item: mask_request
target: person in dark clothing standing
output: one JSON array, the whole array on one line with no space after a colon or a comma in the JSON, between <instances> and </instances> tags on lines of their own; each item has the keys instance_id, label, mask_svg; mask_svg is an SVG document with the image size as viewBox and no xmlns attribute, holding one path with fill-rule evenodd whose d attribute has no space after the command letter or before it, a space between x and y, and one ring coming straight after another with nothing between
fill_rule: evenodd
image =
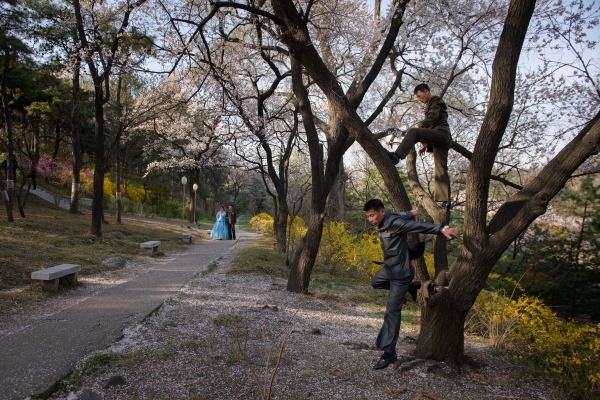
<instances>
[{"instance_id":1,"label":"person in dark clothing standing","mask_svg":"<svg viewBox=\"0 0 600 400\"><path fill-rule=\"evenodd\" d=\"M395 165L406 157L417 141L423 143L418 152L419 156L426 152L433 152L434 160L434 201L442 203L442 207L451 209L450 194L450 183L447 166L448 152L452 143L450 129L447 120L448 116L446 104L441 97L432 95L427 84L421 83L415 87L414 92L420 102L425 103L425 118L407 131L404 138L397 149L389 153Z\"/></svg>"},{"instance_id":2,"label":"person in dark clothing standing","mask_svg":"<svg viewBox=\"0 0 600 400\"><path fill-rule=\"evenodd\" d=\"M226 216L229 232L229 238L233 240L236 240L235 225L237 221L237 215L235 210L233 204L229 204L228 209Z\"/></svg>"},{"instance_id":3,"label":"person in dark clothing standing","mask_svg":"<svg viewBox=\"0 0 600 400\"><path fill-rule=\"evenodd\" d=\"M385 368L397 360L396 348L400 327L402 306L404 301L404 297L414 278L414 269L411 263L407 238L407 233L418 233L441 234L450 239L459 237L458 229L433 223L414 221L415 210L403 213L397 213L386 211L383 202L378 199L373 199L364 204L363 210L369 222L377 228L381 246L384 254L384 272L378 272L374 278L373 284L379 284L383 281L389 281L389 292L384 321L376 341L376 346L384 352L377 363L372 368L381 369Z\"/></svg>"}]
</instances>

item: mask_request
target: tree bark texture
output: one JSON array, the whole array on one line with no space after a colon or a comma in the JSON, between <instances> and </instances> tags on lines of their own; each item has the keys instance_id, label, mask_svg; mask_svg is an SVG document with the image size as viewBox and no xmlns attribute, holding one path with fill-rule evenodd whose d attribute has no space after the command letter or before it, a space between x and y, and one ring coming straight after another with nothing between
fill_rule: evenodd
<instances>
[{"instance_id":1,"label":"tree bark texture","mask_svg":"<svg viewBox=\"0 0 600 400\"><path fill-rule=\"evenodd\" d=\"M371 133L357 114L356 109L362 97L379 72L399 30L403 8L397 10L393 19L392 27L372 68L366 73L365 78L355 89L357 94L353 98L353 104L345 95L336 78L327 67L312 44L305 22L296 9L293 3L287 0L271 0L275 14L283 20L281 39L289 49L292 63L300 63L327 97L332 115L336 115L346 129L342 130L328 150L327 168L323 170L323 152L319 145L308 96L304 93L305 89L298 81L299 74L292 73L294 93L299 102L311 155L311 166L313 181L313 190L310 222L315 228L324 210L317 203L324 201L338 172L338 166L332 163L340 162L346 147L349 132L357 140L374 161L386 181L394 183L387 185L397 210L410 210L410 204L407 194L396 170L391 162L386 151ZM299 291L306 291L308 286L300 288L296 285L301 282L308 284L310 268L303 268L301 262L309 258L299 256L303 251L316 257L317 249L306 249L310 245L319 245L321 233L309 231L306 236L316 236L303 241L294 258L289 279L295 283L288 284L288 290Z\"/></svg>"},{"instance_id":2,"label":"tree bark texture","mask_svg":"<svg viewBox=\"0 0 600 400\"><path fill-rule=\"evenodd\" d=\"M72 85L73 83L72 93L72 109L71 113L72 133L72 183L71 192L69 213L74 214L79 214L79 205L81 182L80 173L81 175L82 158L82 154L80 132L80 125L79 121L80 115L80 84L79 80L80 76L81 61L78 56L73 68Z\"/></svg>"},{"instance_id":3,"label":"tree bark texture","mask_svg":"<svg viewBox=\"0 0 600 400\"><path fill-rule=\"evenodd\" d=\"M327 200L326 210L327 220L331 221L342 222L345 220L345 192L346 178L343 160L340 163L339 170Z\"/></svg>"},{"instance_id":4,"label":"tree bark texture","mask_svg":"<svg viewBox=\"0 0 600 400\"><path fill-rule=\"evenodd\" d=\"M319 213L319 209L311 209L308 227L306 235L302 238L301 242L295 254L291 265L289 278L287 284L287 290L292 292L301 293L307 293L309 287L310 279L315 260L317 256L320 243L322 236L323 225L325 217L325 212Z\"/></svg>"},{"instance_id":5,"label":"tree bark texture","mask_svg":"<svg viewBox=\"0 0 600 400\"><path fill-rule=\"evenodd\" d=\"M104 119L102 82L97 78L95 81L95 93L94 97L95 117L95 158L93 180L92 215L92 224L91 233L97 236L102 236L103 208L103 203L104 191L103 187L105 170L105 156L104 152L105 148L104 139Z\"/></svg>"},{"instance_id":6,"label":"tree bark texture","mask_svg":"<svg viewBox=\"0 0 600 400\"><path fill-rule=\"evenodd\" d=\"M288 219L289 211L287 200L287 192L285 197L282 198L282 195L277 194L276 199L276 203L277 211L275 215L274 226L274 231L276 239L277 251L285 253L287 248L287 223Z\"/></svg>"},{"instance_id":7,"label":"tree bark texture","mask_svg":"<svg viewBox=\"0 0 600 400\"><path fill-rule=\"evenodd\" d=\"M116 107L118 122L117 134L115 140L116 173L116 192L115 196L116 210L116 222L121 223L122 202L121 183L121 150L120 143L123 130L121 97L122 81L122 75L120 72L117 80L116 97Z\"/></svg>"},{"instance_id":8,"label":"tree bark texture","mask_svg":"<svg viewBox=\"0 0 600 400\"><path fill-rule=\"evenodd\" d=\"M416 348L416 354L429 358L459 364L463 362L464 352L464 319L482 288L492 267L510 242L503 245L491 246L485 228L488 209L487 205L490 177L496 154L512 112L517 64L528 26L536 3L528 0L513 0L511 2L492 68L493 72L490 99L487 110L473 153L473 157L468 169L463 248L462 254L452 270L452 275L448 282L448 287L444 286L426 302L422 303L421 332ZM440 301L432 301L437 295Z\"/></svg>"},{"instance_id":9,"label":"tree bark texture","mask_svg":"<svg viewBox=\"0 0 600 400\"><path fill-rule=\"evenodd\" d=\"M9 62L9 54L5 54L5 62L0 89L1 91L2 105L4 116L4 125L7 137L7 156L6 183L4 193L4 198L7 214L7 222L14 222L13 211L14 185L16 167L14 164L14 149L11 112L8 95L8 73L10 65Z\"/></svg>"}]
</instances>

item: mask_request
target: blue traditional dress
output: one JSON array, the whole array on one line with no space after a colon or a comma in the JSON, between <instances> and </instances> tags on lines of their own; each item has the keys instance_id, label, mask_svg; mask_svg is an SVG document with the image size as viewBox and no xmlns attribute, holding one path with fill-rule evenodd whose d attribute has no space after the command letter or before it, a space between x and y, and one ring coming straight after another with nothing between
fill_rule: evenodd
<instances>
[{"instance_id":1,"label":"blue traditional dress","mask_svg":"<svg viewBox=\"0 0 600 400\"><path fill-rule=\"evenodd\" d=\"M212 228L210 236L211 238L227 240L229 239L228 228L226 220L226 213L223 211L219 211L216 216L217 221Z\"/></svg>"}]
</instances>

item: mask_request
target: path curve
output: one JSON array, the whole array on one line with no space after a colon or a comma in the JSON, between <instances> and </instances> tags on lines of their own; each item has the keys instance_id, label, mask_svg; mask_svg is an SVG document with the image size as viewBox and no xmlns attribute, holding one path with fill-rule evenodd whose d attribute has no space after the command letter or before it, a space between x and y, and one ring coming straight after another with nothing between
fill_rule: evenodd
<instances>
[{"instance_id":1,"label":"path curve","mask_svg":"<svg viewBox=\"0 0 600 400\"><path fill-rule=\"evenodd\" d=\"M0 397L7 400L22 400L32 395L43 396L52 392L57 382L66 375L77 362L94 352L106 348L121 338L125 328L139 323L161 306L165 300L179 291L187 282L237 245L260 235L238 229L238 241L206 240L190 245L187 251L155 260L147 272L133 279L100 292L80 302L50 314L17 331L0 335ZM33 194L65 207L64 196L56 196L45 190L37 189Z\"/></svg>"},{"instance_id":2,"label":"path curve","mask_svg":"<svg viewBox=\"0 0 600 400\"><path fill-rule=\"evenodd\" d=\"M121 338L124 328L138 323L161 306L165 300L177 292L191 279L210 264L228 252L233 246L250 238L242 233L237 241L216 241L208 240L188 246L188 251L161 259L145 273L129 281L103 291L83 301L38 320L25 328L15 332L0 336L0 391L2 399L24 399L31 395L44 395L52 391L57 381L64 377L77 362L93 352L104 349Z\"/></svg>"}]
</instances>

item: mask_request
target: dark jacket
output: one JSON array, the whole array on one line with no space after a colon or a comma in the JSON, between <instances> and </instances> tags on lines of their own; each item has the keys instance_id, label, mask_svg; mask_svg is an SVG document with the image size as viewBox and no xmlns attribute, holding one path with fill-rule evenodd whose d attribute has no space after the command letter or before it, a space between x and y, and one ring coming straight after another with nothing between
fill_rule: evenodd
<instances>
[{"instance_id":1,"label":"dark jacket","mask_svg":"<svg viewBox=\"0 0 600 400\"><path fill-rule=\"evenodd\" d=\"M384 265L388 272L389 279L401 279L410 276L414 276L414 269L410 261L406 234L411 233L420 233L439 234L442 225L426 222L415 221L412 212L396 213L387 211L385 215L382 223L378 228L380 242L384 255Z\"/></svg>"},{"instance_id":2,"label":"dark jacket","mask_svg":"<svg viewBox=\"0 0 600 400\"><path fill-rule=\"evenodd\" d=\"M226 220L229 225L235 225L237 222L237 215L235 210L230 211L228 210L226 214Z\"/></svg>"},{"instance_id":3,"label":"dark jacket","mask_svg":"<svg viewBox=\"0 0 600 400\"><path fill-rule=\"evenodd\" d=\"M448 117L446 104L441 97L432 95L425 108L425 118L417 124L419 128L435 129L444 131L450 133L449 125L447 121Z\"/></svg>"}]
</instances>

